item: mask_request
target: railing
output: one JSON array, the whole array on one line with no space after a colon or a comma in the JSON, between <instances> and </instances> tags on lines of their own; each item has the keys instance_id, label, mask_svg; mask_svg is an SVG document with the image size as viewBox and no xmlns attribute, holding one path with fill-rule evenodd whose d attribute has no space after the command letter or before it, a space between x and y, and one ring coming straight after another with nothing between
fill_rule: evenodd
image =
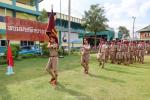
<instances>
[{"instance_id":1,"label":"railing","mask_svg":"<svg viewBox=\"0 0 150 100\"><path fill-rule=\"evenodd\" d=\"M70 20L73 22L78 23L82 23L82 20L79 18L73 17L71 16ZM67 20L68 22L68 15L62 14L61 15L61 19ZM56 18L60 19L60 13L57 13L56 11Z\"/></svg>"}]
</instances>

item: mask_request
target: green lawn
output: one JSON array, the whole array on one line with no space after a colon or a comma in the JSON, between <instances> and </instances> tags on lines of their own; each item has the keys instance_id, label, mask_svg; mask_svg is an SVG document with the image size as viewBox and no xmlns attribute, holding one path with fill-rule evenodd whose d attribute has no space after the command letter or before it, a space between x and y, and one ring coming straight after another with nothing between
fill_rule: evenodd
<instances>
[{"instance_id":1,"label":"green lawn","mask_svg":"<svg viewBox=\"0 0 150 100\"><path fill-rule=\"evenodd\" d=\"M106 64L105 69L98 68L98 63L92 54L90 65L90 75L84 75L82 68L80 65L80 56L76 55L72 55L70 56L66 56L65 58L61 58L59 62L59 81L58 86L52 87L48 82L50 78L48 74L43 70L47 62L48 58L37 58L25 59L20 61L16 61L14 69L15 74L11 76L6 76L5 73L6 69L6 65L0 65L0 100L150 100L150 56L145 56L145 64L136 64L128 66L119 65L111 64Z\"/></svg>"}]
</instances>

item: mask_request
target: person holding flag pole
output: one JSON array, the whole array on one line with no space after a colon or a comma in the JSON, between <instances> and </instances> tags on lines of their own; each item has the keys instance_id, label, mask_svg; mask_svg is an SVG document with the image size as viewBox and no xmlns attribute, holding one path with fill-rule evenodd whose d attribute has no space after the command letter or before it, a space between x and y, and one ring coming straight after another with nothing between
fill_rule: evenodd
<instances>
[{"instance_id":1,"label":"person holding flag pole","mask_svg":"<svg viewBox=\"0 0 150 100\"><path fill-rule=\"evenodd\" d=\"M13 70L14 62L12 54L11 46L10 45L10 41L8 40L7 53L7 63L8 65L6 75L9 75L14 74Z\"/></svg>"},{"instance_id":2,"label":"person holding flag pole","mask_svg":"<svg viewBox=\"0 0 150 100\"><path fill-rule=\"evenodd\" d=\"M46 70L51 76L51 80L48 82L54 86L57 85L57 79L58 75L57 73L58 57L58 46L59 48L58 43L58 41L57 32L55 28L55 22L53 10L53 6L52 9L51 13L49 17L49 22L47 28L46 33L49 38L49 42L47 46L47 49L48 47L50 53L48 62L46 66Z\"/></svg>"}]
</instances>

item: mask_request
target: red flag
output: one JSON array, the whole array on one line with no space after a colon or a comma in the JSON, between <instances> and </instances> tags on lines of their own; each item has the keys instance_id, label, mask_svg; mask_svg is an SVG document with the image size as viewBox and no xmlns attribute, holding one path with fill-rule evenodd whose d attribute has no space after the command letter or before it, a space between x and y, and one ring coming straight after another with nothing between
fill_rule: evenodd
<instances>
[{"instance_id":1,"label":"red flag","mask_svg":"<svg viewBox=\"0 0 150 100\"><path fill-rule=\"evenodd\" d=\"M56 42L57 43L58 43L57 30L56 32L55 25L55 21L54 17L53 8L49 17L49 20L46 32L47 36L48 34L49 39L50 37L54 37Z\"/></svg>"},{"instance_id":2,"label":"red flag","mask_svg":"<svg viewBox=\"0 0 150 100\"><path fill-rule=\"evenodd\" d=\"M13 55L12 57L12 52L9 41L8 41L7 54L7 62L8 66L14 66Z\"/></svg>"}]
</instances>

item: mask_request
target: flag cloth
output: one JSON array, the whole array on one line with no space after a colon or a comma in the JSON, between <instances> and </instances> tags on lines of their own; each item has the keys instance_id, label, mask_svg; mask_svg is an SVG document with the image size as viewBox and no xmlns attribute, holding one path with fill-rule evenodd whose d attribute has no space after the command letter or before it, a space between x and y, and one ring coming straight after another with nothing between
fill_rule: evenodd
<instances>
[{"instance_id":1,"label":"flag cloth","mask_svg":"<svg viewBox=\"0 0 150 100\"><path fill-rule=\"evenodd\" d=\"M47 27L46 33L50 39L50 37L54 37L56 42L57 43L58 43L58 39L57 32L55 28L55 21L54 17L53 8L49 17L49 21Z\"/></svg>"},{"instance_id":2,"label":"flag cloth","mask_svg":"<svg viewBox=\"0 0 150 100\"><path fill-rule=\"evenodd\" d=\"M12 54L12 51L10 46L10 42L8 41L7 54L7 62L8 66L12 66L13 67L14 66L14 62Z\"/></svg>"}]
</instances>

